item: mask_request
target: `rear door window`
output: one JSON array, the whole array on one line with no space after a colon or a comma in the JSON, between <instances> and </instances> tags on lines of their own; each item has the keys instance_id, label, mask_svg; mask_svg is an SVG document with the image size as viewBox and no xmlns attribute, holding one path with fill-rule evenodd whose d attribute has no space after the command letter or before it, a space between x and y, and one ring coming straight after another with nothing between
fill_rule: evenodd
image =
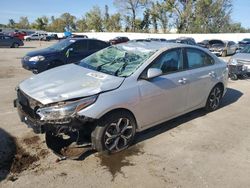
<instances>
[{"instance_id":1,"label":"rear door window","mask_svg":"<svg viewBox=\"0 0 250 188\"><path fill-rule=\"evenodd\" d=\"M188 64L189 69L192 69L201 67L211 65L215 64L214 63L214 62L213 58L209 56L209 55L202 51L198 49L187 48L186 51L187 58Z\"/></svg>"},{"instance_id":2,"label":"rear door window","mask_svg":"<svg viewBox=\"0 0 250 188\"><path fill-rule=\"evenodd\" d=\"M89 48L89 50L99 50L103 48L107 47L107 46L104 42L93 40L88 42L90 42L89 45L90 43Z\"/></svg>"}]
</instances>

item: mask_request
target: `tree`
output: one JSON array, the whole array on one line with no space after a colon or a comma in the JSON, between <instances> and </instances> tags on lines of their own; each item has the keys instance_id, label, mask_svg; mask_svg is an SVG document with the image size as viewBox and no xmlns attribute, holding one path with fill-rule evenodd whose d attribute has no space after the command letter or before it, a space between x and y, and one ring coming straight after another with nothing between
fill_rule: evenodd
<instances>
[{"instance_id":1,"label":"tree","mask_svg":"<svg viewBox=\"0 0 250 188\"><path fill-rule=\"evenodd\" d=\"M122 27L121 22L122 18L121 20L121 14L119 13L118 13L111 15L111 16L109 20L110 24L110 31L121 31Z\"/></svg>"},{"instance_id":2,"label":"tree","mask_svg":"<svg viewBox=\"0 0 250 188\"><path fill-rule=\"evenodd\" d=\"M83 16L82 19L78 20L77 20L76 24L76 28L78 32L81 32L88 31L88 25L86 24L86 20Z\"/></svg>"},{"instance_id":3,"label":"tree","mask_svg":"<svg viewBox=\"0 0 250 188\"><path fill-rule=\"evenodd\" d=\"M61 32L65 31L65 24L62 19L58 18L53 18L53 21L51 21L51 25L50 23L47 28L49 32L50 31L57 32Z\"/></svg>"},{"instance_id":4,"label":"tree","mask_svg":"<svg viewBox=\"0 0 250 188\"><path fill-rule=\"evenodd\" d=\"M22 29L29 29L30 27L30 25L27 17L20 17L19 21L16 25L17 28Z\"/></svg>"},{"instance_id":5,"label":"tree","mask_svg":"<svg viewBox=\"0 0 250 188\"><path fill-rule=\"evenodd\" d=\"M43 17L39 17L36 19L34 24L33 24L36 29L41 30L46 30L49 20L48 17L44 16Z\"/></svg>"},{"instance_id":6,"label":"tree","mask_svg":"<svg viewBox=\"0 0 250 188\"><path fill-rule=\"evenodd\" d=\"M157 1L154 7L155 9L156 14L157 12L156 17L158 19L162 29L163 34L164 33L166 33L168 24L168 14L167 16L168 11L170 11L169 5L168 7L164 2L159 3L158 1Z\"/></svg>"},{"instance_id":7,"label":"tree","mask_svg":"<svg viewBox=\"0 0 250 188\"><path fill-rule=\"evenodd\" d=\"M131 23L130 25L131 21L131 20L129 16L124 16L124 20L125 30L124 28L125 32L127 32L131 31Z\"/></svg>"},{"instance_id":8,"label":"tree","mask_svg":"<svg viewBox=\"0 0 250 188\"><path fill-rule=\"evenodd\" d=\"M89 30L94 30L98 32L103 31L103 22L100 8L98 6L94 6L90 11L85 14L86 23L88 26Z\"/></svg>"},{"instance_id":9,"label":"tree","mask_svg":"<svg viewBox=\"0 0 250 188\"><path fill-rule=\"evenodd\" d=\"M154 32L155 33L159 32L158 31L158 25L157 20L158 14L156 6L154 2L153 1L150 13L153 26Z\"/></svg>"},{"instance_id":10,"label":"tree","mask_svg":"<svg viewBox=\"0 0 250 188\"><path fill-rule=\"evenodd\" d=\"M140 8L146 5L148 1L146 0L114 0L114 3L116 7L120 10L125 13L126 16L130 16L131 17L130 22L131 20L131 30L134 32L136 28L135 27L135 22L137 14Z\"/></svg>"},{"instance_id":11,"label":"tree","mask_svg":"<svg viewBox=\"0 0 250 188\"><path fill-rule=\"evenodd\" d=\"M61 20L64 25L65 28L63 28L67 31L74 30L76 29L76 25L75 23L76 17L72 15L69 13L63 13L60 17Z\"/></svg>"},{"instance_id":12,"label":"tree","mask_svg":"<svg viewBox=\"0 0 250 188\"><path fill-rule=\"evenodd\" d=\"M16 24L14 20L13 19L9 19L9 24L8 22L7 26L13 29L16 27Z\"/></svg>"},{"instance_id":13,"label":"tree","mask_svg":"<svg viewBox=\"0 0 250 188\"><path fill-rule=\"evenodd\" d=\"M110 25L111 26L109 11L108 5L105 5L105 10L103 23L105 31L110 31L111 29Z\"/></svg>"},{"instance_id":14,"label":"tree","mask_svg":"<svg viewBox=\"0 0 250 188\"><path fill-rule=\"evenodd\" d=\"M149 32L149 27L151 23L150 20L150 11L148 7L144 12L143 15L143 19L141 23L140 27L143 32Z\"/></svg>"}]
</instances>

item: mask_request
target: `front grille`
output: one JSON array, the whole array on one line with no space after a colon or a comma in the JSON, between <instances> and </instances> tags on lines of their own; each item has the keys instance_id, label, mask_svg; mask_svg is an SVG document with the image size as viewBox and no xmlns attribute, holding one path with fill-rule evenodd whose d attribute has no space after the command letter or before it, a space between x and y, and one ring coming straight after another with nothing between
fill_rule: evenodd
<instances>
[{"instance_id":1,"label":"front grille","mask_svg":"<svg viewBox=\"0 0 250 188\"><path fill-rule=\"evenodd\" d=\"M37 109L41 106L41 105L42 104L28 96L19 89L17 92L17 96L20 106L21 104L22 109L26 114L35 119L41 119L38 117L40 116L36 114Z\"/></svg>"}]
</instances>

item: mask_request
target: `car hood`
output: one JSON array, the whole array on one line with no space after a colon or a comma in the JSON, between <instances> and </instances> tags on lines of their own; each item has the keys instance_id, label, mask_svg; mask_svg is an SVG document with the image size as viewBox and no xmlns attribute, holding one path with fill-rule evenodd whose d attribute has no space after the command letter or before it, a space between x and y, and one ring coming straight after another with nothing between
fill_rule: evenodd
<instances>
[{"instance_id":1,"label":"car hood","mask_svg":"<svg viewBox=\"0 0 250 188\"><path fill-rule=\"evenodd\" d=\"M49 48L45 48L45 49L38 50L27 53L26 56L32 57L40 55L45 56L52 55L59 52L59 51L54 50Z\"/></svg>"},{"instance_id":2,"label":"car hood","mask_svg":"<svg viewBox=\"0 0 250 188\"><path fill-rule=\"evenodd\" d=\"M56 102L63 101L71 99L85 97L93 95L110 90L118 88L122 83L125 78L113 76L92 70L84 68L75 64L70 64L68 65L62 66L52 69L31 77L24 81L19 84L19 89L32 98L40 102L45 105Z\"/></svg>"},{"instance_id":3,"label":"car hood","mask_svg":"<svg viewBox=\"0 0 250 188\"><path fill-rule=\"evenodd\" d=\"M231 57L238 60L246 61L250 61L250 53L238 53L233 56Z\"/></svg>"}]
</instances>

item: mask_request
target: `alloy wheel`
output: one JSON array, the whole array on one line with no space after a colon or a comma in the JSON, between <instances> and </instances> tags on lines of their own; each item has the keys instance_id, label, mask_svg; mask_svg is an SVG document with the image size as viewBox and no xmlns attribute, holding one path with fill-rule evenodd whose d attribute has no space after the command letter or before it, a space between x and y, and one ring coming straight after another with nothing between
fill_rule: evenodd
<instances>
[{"instance_id":1,"label":"alloy wheel","mask_svg":"<svg viewBox=\"0 0 250 188\"><path fill-rule=\"evenodd\" d=\"M219 87L215 87L211 93L209 99L209 106L212 107L210 108L214 110L217 109L220 103L221 95L222 95L221 90Z\"/></svg>"},{"instance_id":2,"label":"alloy wheel","mask_svg":"<svg viewBox=\"0 0 250 188\"><path fill-rule=\"evenodd\" d=\"M133 127L131 124L129 119L125 118L119 118L117 121L110 124L109 125L106 130L104 136L104 144L107 150L113 152L118 152L124 149L128 146L130 142L133 138Z\"/></svg>"}]
</instances>

